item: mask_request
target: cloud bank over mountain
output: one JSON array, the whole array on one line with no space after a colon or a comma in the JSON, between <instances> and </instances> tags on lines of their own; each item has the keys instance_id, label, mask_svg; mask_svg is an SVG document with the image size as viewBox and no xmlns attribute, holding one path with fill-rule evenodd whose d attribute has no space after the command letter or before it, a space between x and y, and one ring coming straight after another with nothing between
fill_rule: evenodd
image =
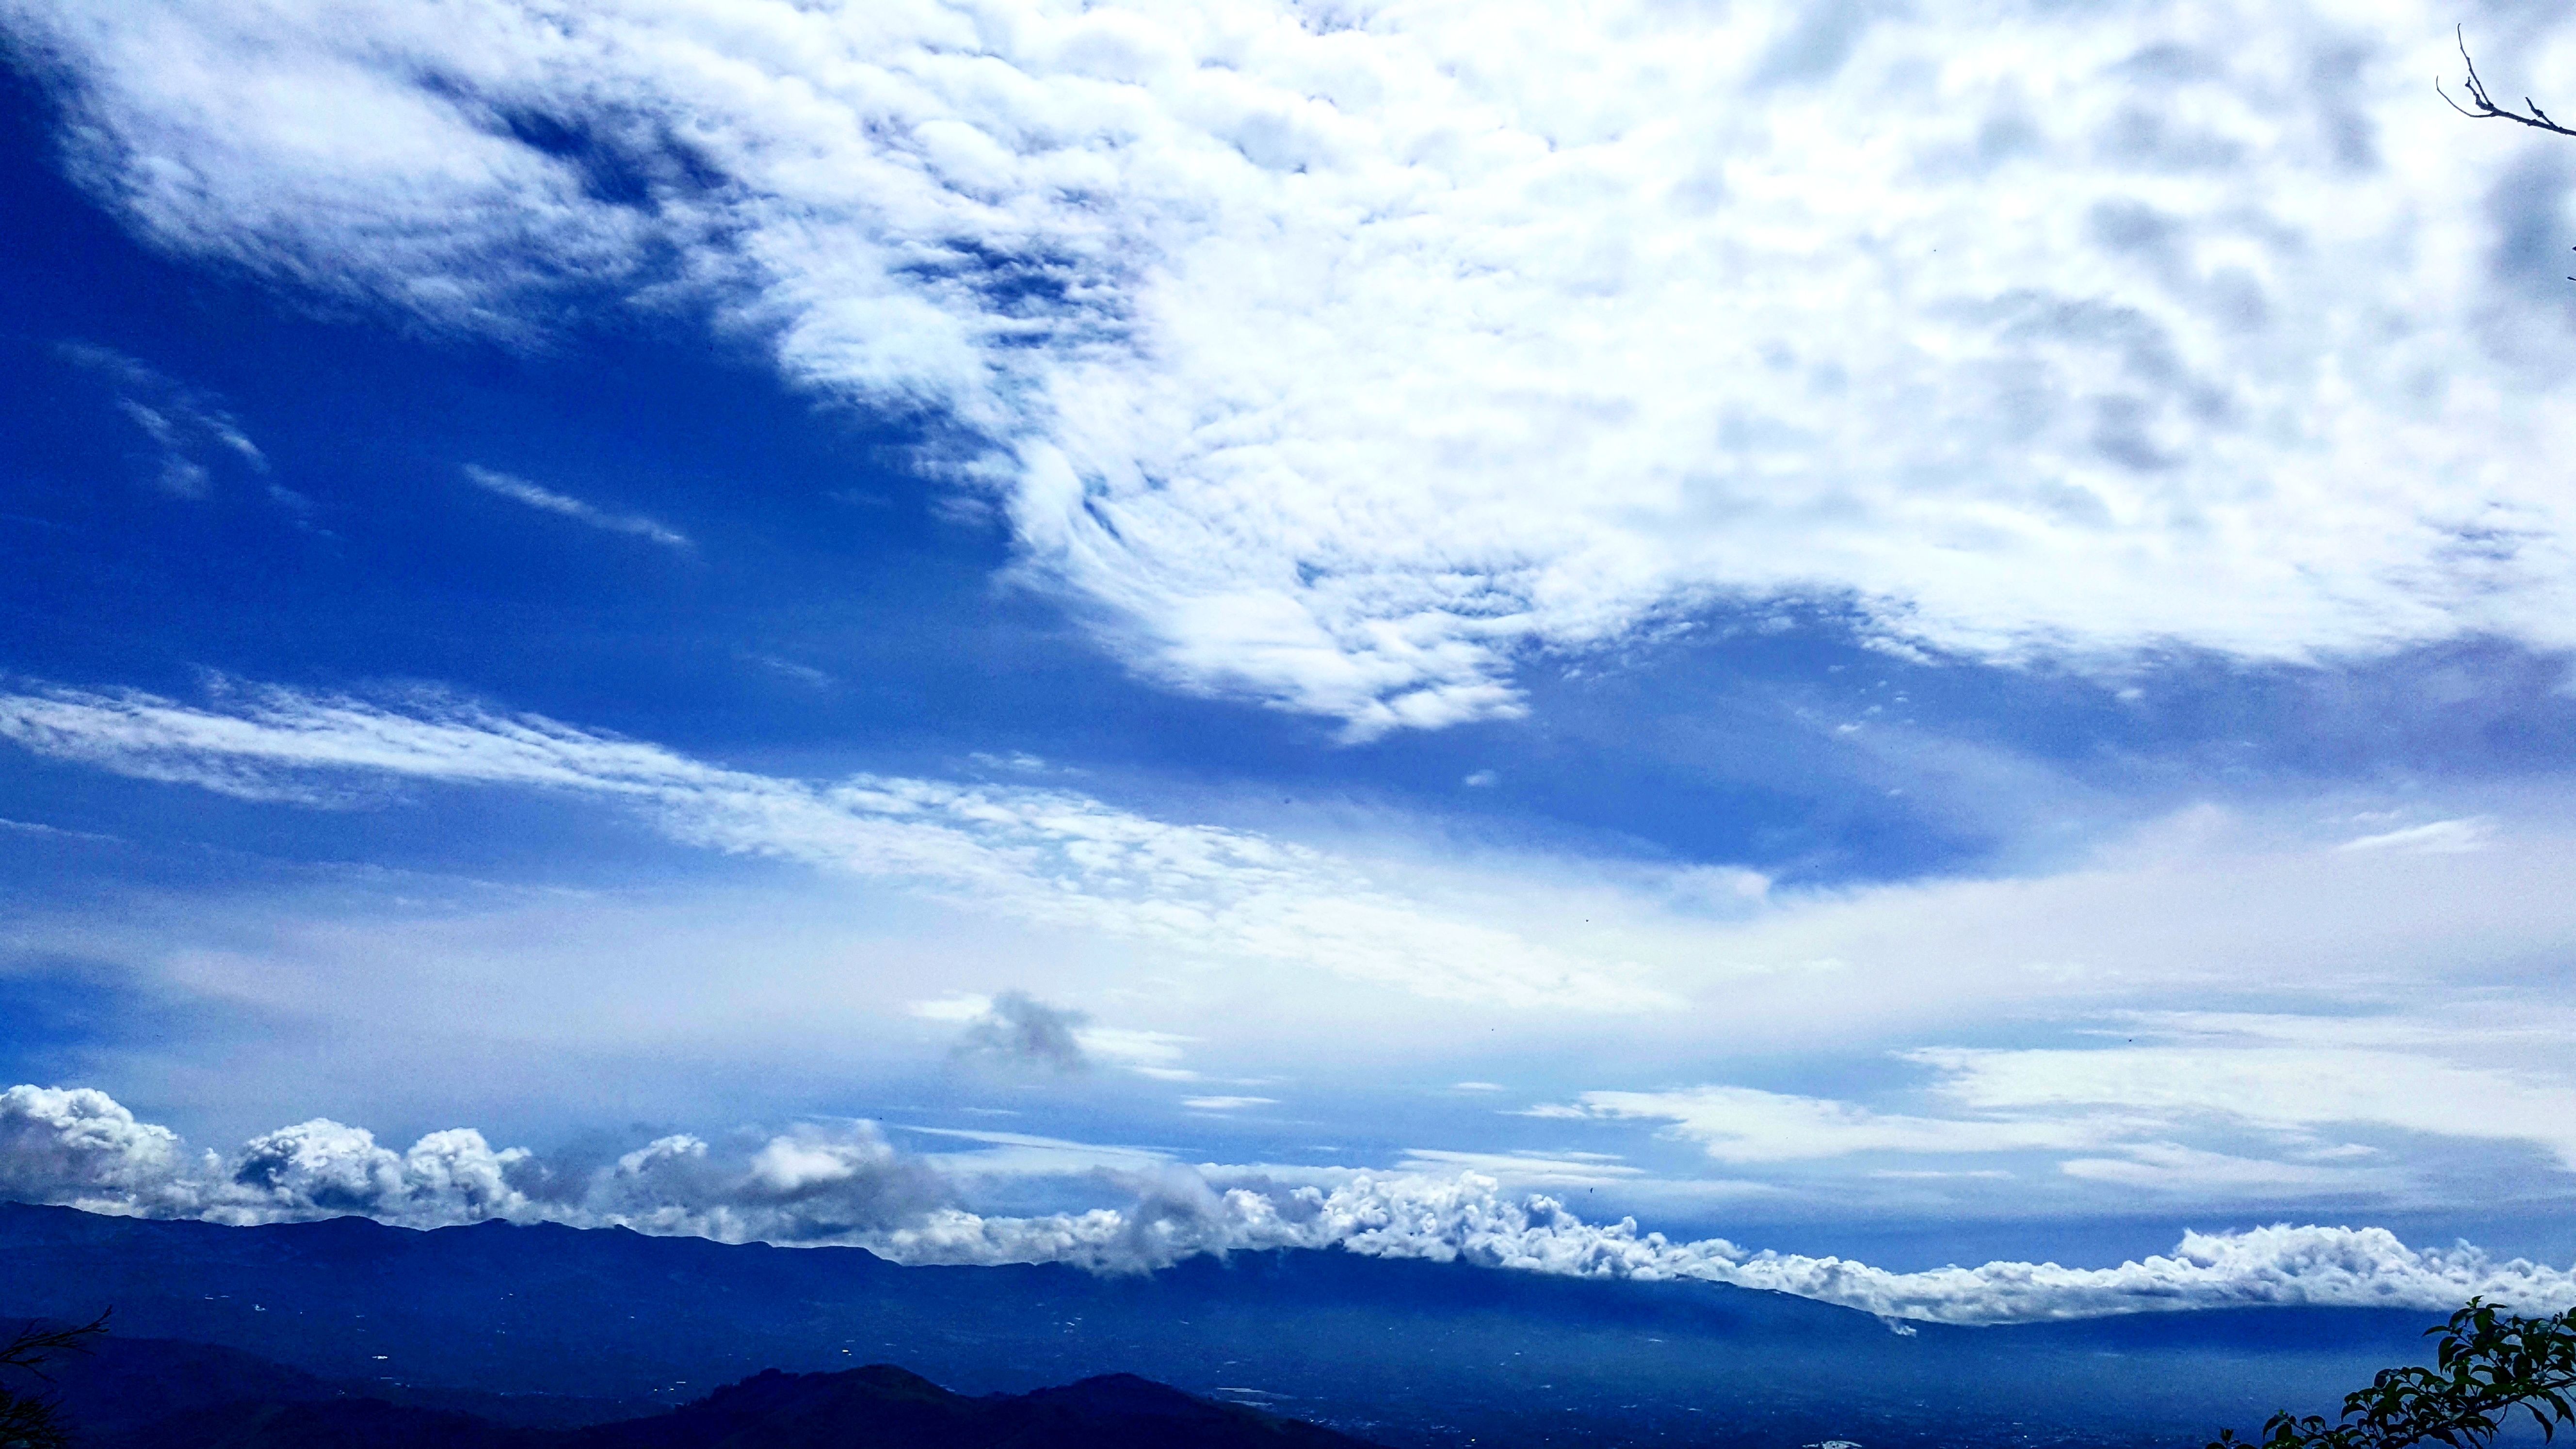
<instances>
[{"instance_id":1,"label":"cloud bank over mountain","mask_svg":"<svg viewBox=\"0 0 2576 1449\"><path fill-rule=\"evenodd\" d=\"M1845 1260L1749 1250L1721 1239L1677 1243L1634 1222L1590 1223L1544 1194L1512 1198L1484 1175L1203 1167L1106 1174L1136 1195L1128 1207L1015 1218L981 1215L959 1205L955 1185L864 1122L803 1126L718 1146L693 1136L667 1136L587 1171L568 1170L522 1148L495 1149L474 1129L438 1131L397 1153L362 1129L320 1119L256 1136L228 1157L188 1153L169 1129L143 1122L103 1092L20 1085L0 1094L0 1195L97 1211L251 1224L355 1214L420 1229L495 1220L555 1222L788 1245L856 1245L908 1264L1070 1263L1097 1272L1149 1271L1198 1254L1297 1248L1475 1263L1497 1269L1646 1280L1703 1280L1795 1294L1895 1318L1954 1323L2000 1323L2246 1305L2362 1306L2444 1310L2475 1294L2518 1307L2556 1309L2576 1302L2576 1270L2492 1258L2472 1247L2414 1250L2383 1229L2285 1225L2232 1234L2187 1233L2174 1252L2097 1270L2009 1261L1900 1274Z\"/></svg>"},{"instance_id":2,"label":"cloud bank over mountain","mask_svg":"<svg viewBox=\"0 0 2576 1449\"><path fill-rule=\"evenodd\" d=\"M2451 65L2449 10L2226 3L1899 9L1357 1L590 4L487 0L429 11L387 0L7 0L0 15L61 92L73 172L161 247L435 326L528 340L603 299L708 307L800 384L932 427L928 468L1006 517L1026 573L1073 598L1135 669L1174 685L1336 718L1357 735L1513 713L1528 651L1605 644L1709 605L1851 610L1865 634L1986 657L2099 659L2171 645L2298 661L2487 631L2550 650L2573 644L2576 519L2547 462L2568 452L2562 161L2450 117L2425 82ZM2539 95L2570 90L2563 28L2496 21Z\"/></svg>"}]
</instances>

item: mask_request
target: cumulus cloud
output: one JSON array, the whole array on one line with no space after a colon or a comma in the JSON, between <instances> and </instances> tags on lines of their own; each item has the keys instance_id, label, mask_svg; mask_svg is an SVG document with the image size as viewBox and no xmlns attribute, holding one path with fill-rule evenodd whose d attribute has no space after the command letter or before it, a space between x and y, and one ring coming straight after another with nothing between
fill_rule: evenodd
<instances>
[{"instance_id":1,"label":"cumulus cloud","mask_svg":"<svg viewBox=\"0 0 2576 1449\"><path fill-rule=\"evenodd\" d=\"M872 1124L809 1125L719 1152L695 1137L666 1137L589 1174L568 1171L523 1148L496 1149L472 1128L432 1132L402 1152L380 1145L366 1129L320 1118L257 1135L227 1157L188 1153L169 1129L142 1122L101 1091L20 1086L0 1095L0 1192L13 1199L156 1217L193 1217L239 1225L351 1215L422 1228L492 1220L569 1222L746 1241L804 1242L838 1238L912 1219L951 1200L936 1171L896 1153Z\"/></svg>"},{"instance_id":2,"label":"cumulus cloud","mask_svg":"<svg viewBox=\"0 0 2576 1449\"><path fill-rule=\"evenodd\" d=\"M1678 607L1788 597L1854 607L1878 634L1992 656L2110 653L2163 642L2294 659L2487 629L2549 647L2571 643L2570 505L2547 463L2568 451L2565 328L2520 289L2555 280L2535 189L2513 138L2447 129L2423 79L2448 67L2449 12L2406 3L2372 12L2244 3L1898 11L1843 25L1844 11L1408 0L1319 7L1280 0L810 4L479 1L433 15L394 0L285 0L245 9L155 0L8 0L0 14L65 91L77 174L159 244L445 325L527 336L580 297L695 290L815 389L951 423L959 486L998 497L1030 572L1080 596L1141 671L1338 718L1360 733L1513 712L1522 651L1607 642ZM2537 94L2576 89L2559 31L2531 28L2516 48Z\"/></svg>"},{"instance_id":3,"label":"cumulus cloud","mask_svg":"<svg viewBox=\"0 0 2576 1449\"><path fill-rule=\"evenodd\" d=\"M933 1168L898 1153L871 1124L860 1122L829 1128L806 1126L767 1139L746 1156L714 1153L706 1141L686 1134L666 1137L621 1157L567 1199L535 1205L532 1215L582 1223L613 1223L660 1234L781 1243L836 1241L910 1221L949 1202L954 1192Z\"/></svg>"},{"instance_id":4,"label":"cumulus cloud","mask_svg":"<svg viewBox=\"0 0 2576 1449\"><path fill-rule=\"evenodd\" d=\"M1155 820L1074 793L1024 786L863 775L823 784L725 769L653 745L424 693L384 702L275 689L228 692L216 708L197 708L143 693L36 688L0 695L0 736L46 755L254 799L334 804L410 781L564 791L629 806L678 843L894 881L1042 925L1081 927L1198 956L1310 968L1438 999L1620 1012L1670 1003L1633 963L1590 960L1373 884L1355 863L1252 832ZM1154 1034L1094 1029L1078 1045L1140 1067L1169 1067L1173 1043Z\"/></svg>"},{"instance_id":5,"label":"cumulus cloud","mask_svg":"<svg viewBox=\"0 0 2576 1449\"><path fill-rule=\"evenodd\" d=\"M269 469L265 456L220 402L125 353L88 343L64 343L57 350L61 357L106 382L115 391L117 407L154 448L154 482L175 497L196 499L210 495L214 480L207 461L223 454L258 473ZM310 508L300 496L272 486L271 495L300 508Z\"/></svg>"},{"instance_id":6,"label":"cumulus cloud","mask_svg":"<svg viewBox=\"0 0 2576 1449\"><path fill-rule=\"evenodd\" d=\"M683 552L694 547L685 535L649 517L610 512L574 497L546 488L515 475L469 464L462 469L464 476L478 488L522 504L574 520L604 531L633 535ZM761 661L789 672L797 666L765 660Z\"/></svg>"},{"instance_id":7,"label":"cumulus cloud","mask_svg":"<svg viewBox=\"0 0 2576 1449\"><path fill-rule=\"evenodd\" d=\"M1902 1320L1999 1323L2254 1305L2370 1306L2443 1311L2474 1295L2534 1311L2576 1304L2576 1270L2492 1258L2476 1248L2413 1249L2384 1229L2285 1225L2231 1234L2187 1233L2174 1252L2094 1270L2014 1261L1902 1274L1843 1259L1749 1250L1720 1238L1678 1243L1628 1220L1590 1223L1545 1194L1506 1195L1492 1176L1457 1169L1470 1155L1415 1152L1412 1172L1191 1167L1122 1154L1128 1165L1101 1175L1134 1191L1129 1206L1027 1217L984 1216L958 1204L951 1180L891 1147L869 1123L815 1125L722 1147L688 1134L664 1137L589 1172L560 1171L523 1149L494 1150L473 1130L438 1131L396 1154L363 1130L320 1119L253 1138L229 1159L189 1155L169 1130L140 1122L103 1092L18 1087L0 1094L0 1191L19 1201L70 1203L92 1210L248 1224L356 1213L419 1228L490 1220L549 1221L740 1241L858 1245L905 1263L1065 1262L1099 1272L1150 1271L1198 1254L1303 1247L1584 1277L1713 1282L1790 1293ZM1552 1173L1570 1185L1618 1180L1624 1169L1595 1155L1547 1159L1508 1153L1491 1161L1521 1176Z\"/></svg>"},{"instance_id":8,"label":"cumulus cloud","mask_svg":"<svg viewBox=\"0 0 2576 1449\"><path fill-rule=\"evenodd\" d=\"M86 1207L121 1205L157 1194L162 1187L208 1165L188 1158L176 1134L161 1126L138 1122L130 1111L104 1093L91 1089L47 1089L23 1084L0 1094L0 1194L14 1199L68 1203ZM179 1200L155 1198L177 1207Z\"/></svg>"},{"instance_id":9,"label":"cumulus cloud","mask_svg":"<svg viewBox=\"0 0 2576 1449\"><path fill-rule=\"evenodd\" d=\"M211 1216L233 1221L267 1221L282 1217L359 1214L407 1224L432 1225L502 1216L525 1206L525 1198L510 1182L510 1171L532 1155L522 1149L494 1150L477 1130L460 1129L431 1133L400 1154L377 1144L370 1132L326 1119L316 1119L254 1137L237 1153L224 1180L208 1189Z\"/></svg>"}]
</instances>

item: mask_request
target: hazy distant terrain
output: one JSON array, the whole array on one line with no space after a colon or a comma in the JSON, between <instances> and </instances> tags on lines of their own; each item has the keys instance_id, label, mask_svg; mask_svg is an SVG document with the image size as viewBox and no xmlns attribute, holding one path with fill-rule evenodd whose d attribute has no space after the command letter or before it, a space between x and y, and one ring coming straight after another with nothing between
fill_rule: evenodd
<instances>
[{"instance_id":1,"label":"hazy distant terrain","mask_svg":"<svg viewBox=\"0 0 2576 1449\"><path fill-rule=\"evenodd\" d=\"M60 1208L0 1206L0 1314L81 1316L113 1303L118 1334L233 1347L318 1379L382 1385L388 1395L541 1425L606 1421L686 1402L766 1369L809 1372L892 1362L959 1393L1023 1392L1102 1374L1132 1373L1392 1444L1818 1443L2183 1442L2287 1404L2320 1407L2379 1367L2419 1352L2420 1313L2361 1310L2239 1310L1986 1329L1900 1324L1798 1298L1704 1284L1572 1280L1462 1265L1304 1251L1195 1260L1153 1276L1097 1277L1066 1267L901 1268L856 1249L787 1249L505 1223L419 1233L355 1218L252 1228L111 1218Z\"/></svg>"}]
</instances>

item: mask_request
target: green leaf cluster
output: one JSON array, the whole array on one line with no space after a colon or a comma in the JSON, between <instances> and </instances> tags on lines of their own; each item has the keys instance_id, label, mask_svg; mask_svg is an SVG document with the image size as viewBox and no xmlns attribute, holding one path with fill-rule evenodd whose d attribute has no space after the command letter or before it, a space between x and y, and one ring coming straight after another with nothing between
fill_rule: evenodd
<instances>
[{"instance_id":1,"label":"green leaf cluster","mask_svg":"<svg viewBox=\"0 0 2576 1449\"><path fill-rule=\"evenodd\" d=\"M2520 1413L2527 1413L2551 1441L2558 1427L2576 1421L2576 1309L2545 1317L2513 1316L2475 1298L2427 1336L2438 1335L2434 1365L2381 1370L2370 1387L2346 1396L2339 1420L2279 1413L2267 1420L2260 1439L2242 1440L2226 1429L2207 1449L2396 1449L2435 1442L2456 1449L2482 1449Z\"/></svg>"}]
</instances>

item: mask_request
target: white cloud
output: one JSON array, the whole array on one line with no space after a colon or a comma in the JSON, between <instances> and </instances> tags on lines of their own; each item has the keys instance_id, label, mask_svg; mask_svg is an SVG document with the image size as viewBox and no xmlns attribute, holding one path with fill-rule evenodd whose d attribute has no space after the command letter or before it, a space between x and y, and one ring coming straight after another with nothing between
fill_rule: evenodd
<instances>
[{"instance_id":1,"label":"white cloud","mask_svg":"<svg viewBox=\"0 0 2576 1449\"><path fill-rule=\"evenodd\" d=\"M489 1086L449 1072L447 1043L509 1044L593 1065L543 1080L578 1098L605 1071L644 1091L672 1051L889 1083L935 1065L888 1012L1017 1043L998 997L955 988L1009 979L1116 1020L1050 1019L1056 1053L984 1058L1087 1062L1212 1097L1282 1091L1324 1054L1357 1081L1460 1083L1451 1102L1518 1080L1509 1108L1638 1142L1660 1131L1720 1163L1771 1165L1794 1191L1865 1201L1873 1169L1998 1169L2081 1214L2138 1185L2207 1204L2351 1199L2414 1209L2513 1184L2565 1191L2535 1157L2576 1166L2576 1084L2552 1055L2576 1004L2541 963L2576 927L2576 859L2545 789L2517 786L2525 817L2476 854L2338 848L2357 812L2305 803L2270 820L2191 810L2051 877L1799 890L1733 874L1544 855L1437 856L1355 831L1329 851L1256 832L1156 820L1062 789L874 776L815 782L730 770L652 745L419 693L375 701L220 686L212 704L24 686L0 693L0 733L48 755L247 796L331 805L448 785L554 791L628 811L677 842L802 865L750 897L638 903L468 895L424 913L412 885L357 886L320 900L148 901L69 914L25 902L0 929L17 957L109 961L182 998L329 1023L330 1051L265 1073L281 1103L392 1052L411 1053L428 1081L369 1100L448 1100ZM1917 1086L1851 1100L1754 1089L1737 1045L1883 1071L1891 1051L1927 1071ZM846 898L916 915L907 946L845 934ZM2003 1201L1962 1178L1961 1212Z\"/></svg>"},{"instance_id":2,"label":"white cloud","mask_svg":"<svg viewBox=\"0 0 2576 1449\"><path fill-rule=\"evenodd\" d=\"M867 1123L813 1124L724 1148L687 1134L663 1137L593 1171L566 1173L523 1149L495 1150L474 1130L434 1132L401 1154L379 1146L366 1131L322 1119L256 1137L228 1159L189 1155L168 1129L141 1123L102 1092L18 1087L0 1094L0 1184L13 1198L126 1213L250 1224L356 1213L420 1227L500 1218L791 1244L851 1243L912 1263L1067 1262L1105 1273L1152 1269L1204 1252L1337 1246L1354 1253L1587 1277L1711 1281L1796 1294L1896 1318L1986 1324L2249 1305L2371 1306L2445 1312L2474 1294L2529 1311L2576 1305L2576 1271L2492 1258L2473 1247L2414 1250L2383 1229L2285 1225L2232 1234L2187 1233L2174 1252L2096 1270L2012 1261L1900 1274L1846 1259L1751 1251L1721 1239L1678 1243L1626 1221L1592 1224L1545 1195L1505 1196L1495 1178L1455 1168L1467 1154L1413 1153L1431 1172L1366 1173L1338 1169L1180 1168L1157 1154L995 1134L945 1133L1036 1154L1012 1170L1102 1172L1137 1191L1131 1207L1031 1217L982 1216L955 1203L956 1160L907 1157ZM1503 1155L1494 1161L1517 1177L1557 1174L1574 1186L1617 1181L1625 1170L1597 1156Z\"/></svg>"},{"instance_id":3,"label":"white cloud","mask_svg":"<svg viewBox=\"0 0 2576 1449\"><path fill-rule=\"evenodd\" d=\"M2364 836L2345 842L2340 848L2347 851L2388 850L2445 854L2474 852L2485 847L2494 832L2494 821L2479 817L2445 820Z\"/></svg>"},{"instance_id":4,"label":"white cloud","mask_svg":"<svg viewBox=\"0 0 2576 1449\"><path fill-rule=\"evenodd\" d=\"M983 995L966 994L914 1002L908 1007L911 1014L924 1020L964 1024L985 1016L992 1009L992 998Z\"/></svg>"},{"instance_id":5,"label":"white cloud","mask_svg":"<svg viewBox=\"0 0 2576 1449\"><path fill-rule=\"evenodd\" d=\"M47 1089L23 1084L0 1094L0 1195L15 1200L53 1201L88 1207L120 1208L167 1182L201 1167L187 1156L176 1134L161 1126L138 1122L128 1109L95 1089Z\"/></svg>"},{"instance_id":6,"label":"white cloud","mask_svg":"<svg viewBox=\"0 0 2576 1449\"><path fill-rule=\"evenodd\" d=\"M273 689L227 696L224 709L196 709L151 695L50 689L0 695L0 735L39 752L150 779L186 783L247 798L327 803L403 781L566 791L626 805L681 843L894 881L1042 925L1080 927L1210 960L1317 969L1435 999L1618 1012L1667 1004L1672 998L1630 963L1593 961L1372 885L1357 866L1317 851L1245 831L1158 821L1064 791L863 775L824 785L718 768L648 744L424 694L389 705ZM1169 1039L1103 1032L1082 1041L1139 1066L1169 1068Z\"/></svg>"},{"instance_id":7,"label":"white cloud","mask_svg":"<svg viewBox=\"0 0 2576 1449\"><path fill-rule=\"evenodd\" d=\"M291 1217L357 1213L412 1225L431 1226L505 1216L527 1209L527 1197L509 1183L510 1169L532 1156L523 1149L493 1150L479 1131L459 1129L430 1133L401 1154L378 1145L370 1132L326 1119L316 1119L251 1138L228 1165L225 1180L209 1187L207 1215L220 1221L255 1222Z\"/></svg>"},{"instance_id":8,"label":"white cloud","mask_svg":"<svg viewBox=\"0 0 2576 1449\"><path fill-rule=\"evenodd\" d=\"M1433 1175L1479 1174L1511 1188L1588 1187L1620 1184L1645 1176L1645 1171L1607 1154L1590 1153L1482 1152L1417 1148L1407 1150L1397 1163L1397 1172ZM1742 1184L1742 1189L1757 1193L1763 1190L1759 1184Z\"/></svg>"},{"instance_id":9,"label":"white cloud","mask_svg":"<svg viewBox=\"0 0 2576 1449\"><path fill-rule=\"evenodd\" d=\"M683 552L693 549L693 543L685 535L649 517L608 512L585 501L543 487L518 476L469 464L462 469L464 476L477 487L501 497L606 531L636 536ZM764 657L759 662L812 683L829 683L828 678L815 671Z\"/></svg>"},{"instance_id":10,"label":"white cloud","mask_svg":"<svg viewBox=\"0 0 2576 1449\"><path fill-rule=\"evenodd\" d=\"M1714 1160L1730 1163L1762 1163L1825 1159L1872 1152L1927 1154L1988 1153L2095 1146L2119 1129L2102 1120L2037 1120L2026 1118L1939 1118L1879 1113L1845 1102L1727 1086L1705 1086L1685 1090L1657 1092L1595 1091L1582 1094L1582 1112L1593 1117L1670 1121L1672 1134L1699 1143Z\"/></svg>"},{"instance_id":11,"label":"white cloud","mask_svg":"<svg viewBox=\"0 0 2576 1449\"><path fill-rule=\"evenodd\" d=\"M1521 651L1611 640L1675 607L1777 595L1855 604L1885 637L1992 655L2184 645L2294 659L2487 630L2548 647L2576 642L2570 503L2548 464L2570 450L2553 162L2437 109L2424 78L2448 70L2450 12L2403 0L2368 10L2165 0L2110 13L2040 4L1893 12L1821 49L1779 8L1378 0L1325 13L1281 0L605 3L574 8L485 0L433 13L391 0L8 0L0 15L67 79L79 173L157 242L453 325L525 335L581 289L704 289L799 381L878 405L941 410L973 439L960 487L998 492L1031 571L1087 598L1140 670L1343 719L1358 733L1511 712ZM2517 83L2538 95L2576 92L2564 28L2517 32ZM582 140L624 184L511 131L528 114Z\"/></svg>"},{"instance_id":12,"label":"white cloud","mask_svg":"<svg viewBox=\"0 0 2576 1449\"><path fill-rule=\"evenodd\" d=\"M1076 1039L1086 1053L1137 1073L1165 1080L1194 1080L1198 1074L1178 1067L1187 1038L1170 1033L1130 1028L1087 1026L1076 1032Z\"/></svg>"},{"instance_id":13,"label":"white cloud","mask_svg":"<svg viewBox=\"0 0 2576 1449\"><path fill-rule=\"evenodd\" d=\"M1152 1147L1084 1142L1035 1134L966 1129L911 1126L903 1129L908 1135L972 1145L964 1149L923 1155L922 1160L951 1178L966 1180L989 1178L1069 1177L1135 1179L1159 1178L1171 1172L1175 1162L1169 1152Z\"/></svg>"},{"instance_id":14,"label":"white cloud","mask_svg":"<svg viewBox=\"0 0 2576 1449\"><path fill-rule=\"evenodd\" d=\"M1736 1164L1816 1162L1867 1155L1926 1156L2047 1154L2064 1177L2204 1202L2247 1200L2314 1202L2339 1196L2387 1198L2404 1178L2384 1149L2331 1134L2402 1134L2539 1149L2576 1171L2576 1082L2548 1057L2565 1024L2547 1011L2506 1026L2461 1017L2455 1009L2441 1013L2345 1018L2176 1013L2134 1015L2121 1024L2124 1044L2041 1049L1920 1048L1900 1055L1940 1074L1925 1093L1949 1115L1890 1114L1853 1102L1718 1085L1659 1091L1591 1091L1576 1105L1549 1104L1521 1114L1569 1121L1635 1120L1668 1123L1665 1135L1695 1143L1717 1161ZM1871 1177L1972 1177L1952 1170L1872 1170ZM2535 1051L2512 1067L2494 1064L2526 1044ZM2180 1138L2254 1145L2224 1152Z\"/></svg>"},{"instance_id":15,"label":"white cloud","mask_svg":"<svg viewBox=\"0 0 2576 1449\"><path fill-rule=\"evenodd\" d=\"M2125 1187L2199 1198L2248 1192L2275 1195L2294 1192L2309 1201L2338 1191L2364 1191L2372 1184L2352 1172L2324 1166L2257 1159L2207 1151L2165 1141L2125 1145L2116 1157L2068 1159L2059 1168L2068 1176Z\"/></svg>"},{"instance_id":16,"label":"white cloud","mask_svg":"<svg viewBox=\"0 0 2576 1449\"><path fill-rule=\"evenodd\" d=\"M1209 1113L1227 1113L1253 1107L1276 1105L1277 1099L1269 1097L1234 1095L1184 1097L1182 1106L1190 1111Z\"/></svg>"},{"instance_id":17,"label":"white cloud","mask_svg":"<svg viewBox=\"0 0 2576 1449\"><path fill-rule=\"evenodd\" d=\"M740 656L748 662L755 663L783 677L816 689L828 689L836 686L838 681L828 672L804 664L767 654L747 653Z\"/></svg>"},{"instance_id":18,"label":"white cloud","mask_svg":"<svg viewBox=\"0 0 2576 1449\"><path fill-rule=\"evenodd\" d=\"M2359 1125L2472 1140L2528 1143L2576 1170L2576 1086L2541 1047L2565 1025L2544 1011L2515 1030L2478 1021L2442 1030L2440 1021L2369 1019L2341 1023L2314 1018L2181 1016L2143 1021L2138 1032L2149 1044L2069 1050L1919 1050L1909 1055L1944 1072L1941 1095L1976 1113L2022 1114L2105 1110L2165 1120L2224 1119L2272 1132L2298 1135ZM2531 1055L2517 1051L2516 1035L2538 1037Z\"/></svg>"}]
</instances>

